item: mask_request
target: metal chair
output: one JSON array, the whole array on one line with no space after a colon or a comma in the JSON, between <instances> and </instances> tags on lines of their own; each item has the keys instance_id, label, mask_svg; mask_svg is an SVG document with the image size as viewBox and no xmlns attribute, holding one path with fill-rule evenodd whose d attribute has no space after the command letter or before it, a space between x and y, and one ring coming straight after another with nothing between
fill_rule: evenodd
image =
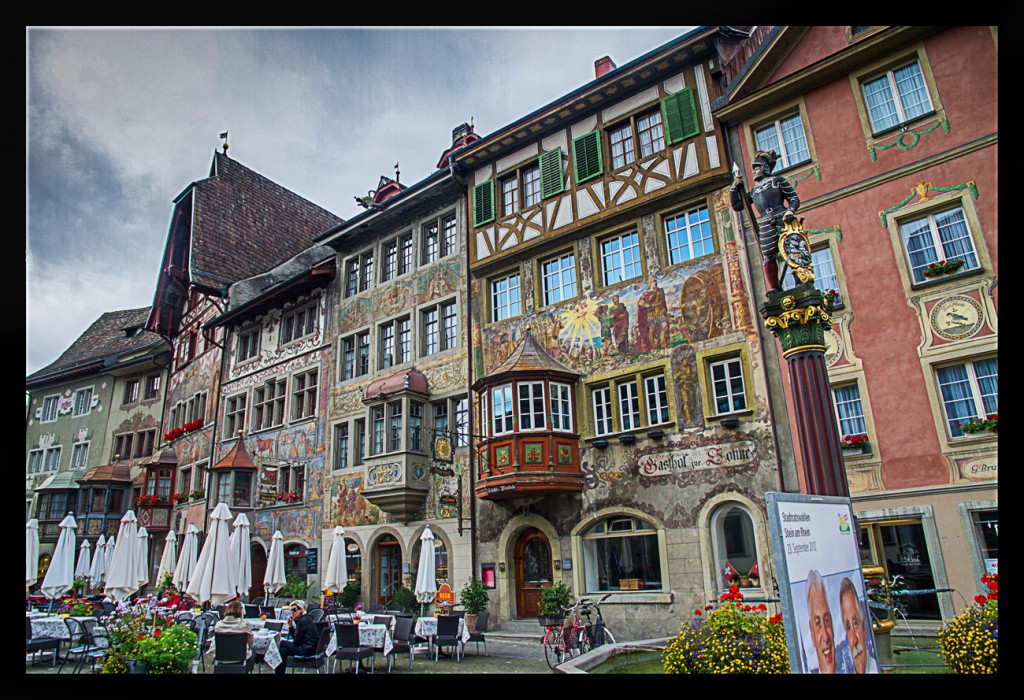
<instances>
[{"instance_id":1,"label":"metal chair","mask_svg":"<svg viewBox=\"0 0 1024 700\"><path fill-rule=\"evenodd\" d=\"M388 672L390 673L393 665L394 657L398 654L403 652L409 654L409 660L410 670L413 670L413 662L416 648L413 631L414 627L414 620L410 617L397 617L393 637L393 646L389 654L387 654L388 666Z\"/></svg>"},{"instance_id":2,"label":"metal chair","mask_svg":"<svg viewBox=\"0 0 1024 700\"><path fill-rule=\"evenodd\" d=\"M244 604L244 617L251 619L255 618L259 618L261 614L259 605L251 604Z\"/></svg>"},{"instance_id":3,"label":"metal chair","mask_svg":"<svg viewBox=\"0 0 1024 700\"><path fill-rule=\"evenodd\" d=\"M253 666L252 661L248 656L248 635L244 633L232 632L218 632L214 634L215 652L213 673L218 674L246 674L251 672Z\"/></svg>"},{"instance_id":4,"label":"metal chair","mask_svg":"<svg viewBox=\"0 0 1024 700\"><path fill-rule=\"evenodd\" d=\"M271 620L269 619L265 621L264 628L276 632L282 632L286 625L286 621L282 620Z\"/></svg>"},{"instance_id":5,"label":"metal chair","mask_svg":"<svg viewBox=\"0 0 1024 700\"><path fill-rule=\"evenodd\" d=\"M306 614L309 615L314 622L319 622L322 620L325 613L324 609L320 607L315 607L309 609Z\"/></svg>"},{"instance_id":6,"label":"metal chair","mask_svg":"<svg viewBox=\"0 0 1024 700\"><path fill-rule=\"evenodd\" d=\"M31 619L26 616L26 653L32 653L32 665L36 665L36 655L40 652L48 650L52 651L51 658L51 665L55 666L61 642L60 638L46 637L33 638Z\"/></svg>"},{"instance_id":7,"label":"metal chair","mask_svg":"<svg viewBox=\"0 0 1024 700\"><path fill-rule=\"evenodd\" d=\"M265 596L258 596L250 601L250 604L253 605L260 606L265 604Z\"/></svg>"},{"instance_id":8,"label":"metal chair","mask_svg":"<svg viewBox=\"0 0 1024 700\"><path fill-rule=\"evenodd\" d=\"M57 673L62 672L65 664L72 656L76 657L75 663L72 672L77 674L84 665L86 659L90 659L94 667L96 658L106 655L106 649L94 646L89 633L82 622L72 617L67 617L64 621L69 633L68 646Z\"/></svg>"},{"instance_id":9,"label":"metal chair","mask_svg":"<svg viewBox=\"0 0 1024 700\"><path fill-rule=\"evenodd\" d=\"M337 646L334 653L335 663L335 669L337 660L349 660L350 668L355 667L355 673L358 673L360 663L363 658L369 658L371 662L371 673L375 672L374 662L375 656L375 649L370 646L360 645L358 625L345 623L336 623L335 627Z\"/></svg>"},{"instance_id":10,"label":"metal chair","mask_svg":"<svg viewBox=\"0 0 1024 700\"><path fill-rule=\"evenodd\" d=\"M461 646L462 642L459 635L460 618L455 616L450 615L446 616L442 615L437 618L437 630L433 644L434 648L435 662L438 660L439 653L442 648L450 647L457 660L461 660Z\"/></svg>"},{"instance_id":11,"label":"metal chair","mask_svg":"<svg viewBox=\"0 0 1024 700\"><path fill-rule=\"evenodd\" d=\"M319 674L323 668L326 673L326 663L327 659L325 652L330 640L331 632L329 627L326 627L321 630L319 639L313 654L307 656L293 655L287 657L286 668L290 668L294 671L295 668L302 668L304 673L306 668L313 668Z\"/></svg>"},{"instance_id":12,"label":"metal chair","mask_svg":"<svg viewBox=\"0 0 1024 700\"><path fill-rule=\"evenodd\" d=\"M394 615L403 614L407 612L405 606L397 605L393 605L385 611L388 614Z\"/></svg>"},{"instance_id":13,"label":"metal chair","mask_svg":"<svg viewBox=\"0 0 1024 700\"><path fill-rule=\"evenodd\" d=\"M462 644L464 653L466 643L472 642L476 642L476 653L479 654L479 646L482 641L484 645L485 655L488 655L485 634L487 630L488 620L488 610L482 610L478 615L474 631L470 631L470 637L468 642Z\"/></svg>"}]
</instances>

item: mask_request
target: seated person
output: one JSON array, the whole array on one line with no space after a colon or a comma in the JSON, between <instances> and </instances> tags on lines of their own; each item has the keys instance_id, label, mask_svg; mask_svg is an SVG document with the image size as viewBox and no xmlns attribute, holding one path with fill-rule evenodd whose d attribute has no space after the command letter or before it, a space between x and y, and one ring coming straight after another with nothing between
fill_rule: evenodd
<instances>
[{"instance_id":1,"label":"seated person","mask_svg":"<svg viewBox=\"0 0 1024 700\"><path fill-rule=\"evenodd\" d=\"M254 636L251 630L251 625L244 617L244 608L240 601L234 600L227 605L223 619L219 620L214 627L214 633L245 633L247 637L247 665L251 671L253 664L253 652Z\"/></svg>"},{"instance_id":2,"label":"seated person","mask_svg":"<svg viewBox=\"0 0 1024 700\"><path fill-rule=\"evenodd\" d=\"M281 662L274 671L278 674L285 674L287 667L287 660L289 656L309 656L316 650L320 635L314 622L306 613L307 606L304 600L293 600L290 606L291 616L288 622L291 639L282 641L279 646Z\"/></svg>"},{"instance_id":3,"label":"seated person","mask_svg":"<svg viewBox=\"0 0 1024 700\"><path fill-rule=\"evenodd\" d=\"M172 585L165 589L165 590L162 598L158 601L157 605L161 607L166 607L174 610L179 609L181 602L181 595Z\"/></svg>"}]
</instances>

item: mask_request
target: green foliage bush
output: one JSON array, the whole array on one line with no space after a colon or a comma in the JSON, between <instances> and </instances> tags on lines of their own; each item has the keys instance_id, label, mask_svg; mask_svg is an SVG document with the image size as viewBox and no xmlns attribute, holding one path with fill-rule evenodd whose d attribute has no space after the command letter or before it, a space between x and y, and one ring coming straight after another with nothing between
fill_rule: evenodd
<instances>
[{"instance_id":1,"label":"green foliage bush","mask_svg":"<svg viewBox=\"0 0 1024 700\"><path fill-rule=\"evenodd\" d=\"M743 596L734 584L728 592L721 596L717 606L708 604L704 610L696 609L692 620L682 625L679 633L663 654L663 667L666 674L722 674L731 673L780 674L789 673L788 653L781 613L766 619L763 614L767 607L763 604L755 606L743 603Z\"/></svg>"},{"instance_id":2,"label":"green foliage bush","mask_svg":"<svg viewBox=\"0 0 1024 700\"><path fill-rule=\"evenodd\" d=\"M467 614L478 614L486 608L489 602L489 595L486 587L480 578L471 577L465 584L460 593L460 602Z\"/></svg>"},{"instance_id":3,"label":"green foliage bush","mask_svg":"<svg viewBox=\"0 0 1024 700\"><path fill-rule=\"evenodd\" d=\"M559 617L564 614L561 609L563 607L568 607L572 596L570 588L560 581L541 589L539 613L542 617Z\"/></svg>"}]
</instances>

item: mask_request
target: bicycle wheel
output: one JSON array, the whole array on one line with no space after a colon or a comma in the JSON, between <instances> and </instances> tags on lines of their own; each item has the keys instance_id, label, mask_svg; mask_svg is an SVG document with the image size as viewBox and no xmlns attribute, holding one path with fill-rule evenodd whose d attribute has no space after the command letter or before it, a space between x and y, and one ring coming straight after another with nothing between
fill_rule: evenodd
<instances>
[{"instance_id":1,"label":"bicycle wheel","mask_svg":"<svg viewBox=\"0 0 1024 700\"><path fill-rule=\"evenodd\" d=\"M544 639L545 658L547 663L552 670L565 659L565 648L560 628L549 628L546 633Z\"/></svg>"},{"instance_id":2,"label":"bicycle wheel","mask_svg":"<svg viewBox=\"0 0 1024 700\"><path fill-rule=\"evenodd\" d=\"M591 630L587 628L579 630L576 640L576 646L580 655L584 654L592 649L591 638Z\"/></svg>"},{"instance_id":3,"label":"bicycle wheel","mask_svg":"<svg viewBox=\"0 0 1024 700\"><path fill-rule=\"evenodd\" d=\"M614 644L615 640L614 636L607 627L602 627L601 633L601 637L600 644Z\"/></svg>"}]
</instances>

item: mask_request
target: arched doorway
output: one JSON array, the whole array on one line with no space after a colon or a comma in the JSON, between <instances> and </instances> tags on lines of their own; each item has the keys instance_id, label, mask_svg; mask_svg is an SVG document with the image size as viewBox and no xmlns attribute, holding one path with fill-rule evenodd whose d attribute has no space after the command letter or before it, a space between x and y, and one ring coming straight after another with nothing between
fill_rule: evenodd
<instances>
[{"instance_id":1,"label":"arched doorway","mask_svg":"<svg viewBox=\"0 0 1024 700\"><path fill-rule=\"evenodd\" d=\"M377 543L376 550L374 578L371 596L371 600L377 605L386 607L401 582L402 572L402 565L401 546L395 537L386 533Z\"/></svg>"},{"instance_id":2,"label":"arched doorway","mask_svg":"<svg viewBox=\"0 0 1024 700\"><path fill-rule=\"evenodd\" d=\"M523 531L516 542L514 556L517 617L535 617L539 615L539 601L541 589L552 584L552 563L550 543L545 535L538 528L530 527Z\"/></svg>"},{"instance_id":3,"label":"arched doorway","mask_svg":"<svg viewBox=\"0 0 1024 700\"><path fill-rule=\"evenodd\" d=\"M266 571L267 561L267 555L262 545L254 541L251 545L251 562L252 582L249 591L249 599L250 601L257 597L265 596L264 579Z\"/></svg>"}]
</instances>

